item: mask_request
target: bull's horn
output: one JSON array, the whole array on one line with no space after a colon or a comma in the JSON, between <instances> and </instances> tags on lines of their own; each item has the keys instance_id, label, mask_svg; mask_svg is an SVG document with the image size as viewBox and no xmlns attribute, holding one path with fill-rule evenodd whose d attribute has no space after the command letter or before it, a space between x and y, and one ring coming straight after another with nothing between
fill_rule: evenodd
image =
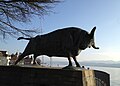
<instances>
[{"instance_id":1,"label":"bull's horn","mask_svg":"<svg viewBox=\"0 0 120 86\"><path fill-rule=\"evenodd\" d=\"M94 33L96 29L96 27L95 27L91 30L90 34L91 38L94 38Z\"/></svg>"},{"instance_id":2,"label":"bull's horn","mask_svg":"<svg viewBox=\"0 0 120 86\"><path fill-rule=\"evenodd\" d=\"M91 39L94 39L94 35L96 28L95 26L91 31L90 33ZM91 46L95 49L99 49L99 47L97 47L96 48L95 43Z\"/></svg>"}]
</instances>

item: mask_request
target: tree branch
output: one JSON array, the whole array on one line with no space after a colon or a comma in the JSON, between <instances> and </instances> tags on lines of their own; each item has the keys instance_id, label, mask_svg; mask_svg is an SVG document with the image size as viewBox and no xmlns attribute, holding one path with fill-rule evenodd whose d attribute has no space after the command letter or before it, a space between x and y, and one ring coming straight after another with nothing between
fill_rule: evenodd
<instances>
[{"instance_id":1,"label":"tree branch","mask_svg":"<svg viewBox=\"0 0 120 86\"><path fill-rule=\"evenodd\" d=\"M31 29L26 30L26 29L17 28L17 27L12 24L15 22L15 21L24 23L29 22L31 21L32 17L36 16L36 15L41 18L41 16L42 16L48 13L54 4L54 3L59 2L61 1L58 0L0 0L0 26L1 24L0 29L0 35L3 35L3 39L4 38L6 34L12 35L13 36L17 36L18 32L19 34L21 33L23 35L31 37L32 36L29 34L34 33L38 32L36 30L36 29L31 30Z\"/></svg>"}]
</instances>

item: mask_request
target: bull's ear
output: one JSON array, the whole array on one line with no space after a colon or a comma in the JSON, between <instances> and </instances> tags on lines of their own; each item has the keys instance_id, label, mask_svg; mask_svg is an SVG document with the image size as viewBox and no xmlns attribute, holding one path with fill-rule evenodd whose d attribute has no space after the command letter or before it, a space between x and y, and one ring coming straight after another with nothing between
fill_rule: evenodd
<instances>
[{"instance_id":1,"label":"bull's ear","mask_svg":"<svg viewBox=\"0 0 120 86\"><path fill-rule=\"evenodd\" d=\"M89 37L94 38L94 33L96 29L96 27L95 27L91 30L90 35L91 36Z\"/></svg>"}]
</instances>

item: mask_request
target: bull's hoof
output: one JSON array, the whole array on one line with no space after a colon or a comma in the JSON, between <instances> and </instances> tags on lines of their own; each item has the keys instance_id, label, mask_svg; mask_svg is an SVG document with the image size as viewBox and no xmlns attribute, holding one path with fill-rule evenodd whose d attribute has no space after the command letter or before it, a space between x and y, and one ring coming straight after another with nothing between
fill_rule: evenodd
<instances>
[{"instance_id":1,"label":"bull's hoof","mask_svg":"<svg viewBox=\"0 0 120 86\"><path fill-rule=\"evenodd\" d=\"M67 67L63 67L62 69L66 69L75 70L81 70L81 68L79 67L69 66L65 66Z\"/></svg>"}]
</instances>

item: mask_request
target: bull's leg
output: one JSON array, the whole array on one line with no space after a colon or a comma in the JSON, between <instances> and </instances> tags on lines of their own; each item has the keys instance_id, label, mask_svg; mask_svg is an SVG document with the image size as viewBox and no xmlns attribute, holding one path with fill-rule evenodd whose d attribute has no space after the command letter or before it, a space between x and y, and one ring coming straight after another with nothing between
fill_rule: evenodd
<instances>
[{"instance_id":1,"label":"bull's leg","mask_svg":"<svg viewBox=\"0 0 120 86\"><path fill-rule=\"evenodd\" d=\"M68 57L69 65L67 66L72 66L72 64L71 57Z\"/></svg>"},{"instance_id":2,"label":"bull's leg","mask_svg":"<svg viewBox=\"0 0 120 86\"><path fill-rule=\"evenodd\" d=\"M74 62L75 60L76 67L80 67L81 68L80 64L78 63L75 56L73 58Z\"/></svg>"},{"instance_id":3,"label":"bull's leg","mask_svg":"<svg viewBox=\"0 0 120 86\"><path fill-rule=\"evenodd\" d=\"M15 65L27 55L27 54L24 53L20 55L17 60L16 60L14 65Z\"/></svg>"},{"instance_id":4,"label":"bull's leg","mask_svg":"<svg viewBox=\"0 0 120 86\"><path fill-rule=\"evenodd\" d=\"M33 60L33 65L35 65L36 64L35 57Z\"/></svg>"},{"instance_id":5,"label":"bull's leg","mask_svg":"<svg viewBox=\"0 0 120 86\"><path fill-rule=\"evenodd\" d=\"M33 64L36 64L36 60L37 56L35 53L33 59Z\"/></svg>"}]
</instances>

